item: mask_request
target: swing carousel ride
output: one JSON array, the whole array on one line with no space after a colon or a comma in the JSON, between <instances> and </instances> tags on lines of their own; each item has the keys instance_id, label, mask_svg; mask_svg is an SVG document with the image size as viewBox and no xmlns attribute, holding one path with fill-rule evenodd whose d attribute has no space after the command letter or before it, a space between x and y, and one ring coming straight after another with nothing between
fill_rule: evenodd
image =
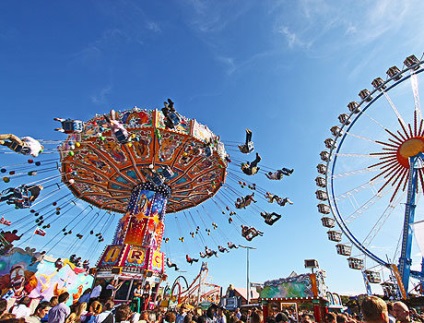
<instances>
[{"instance_id":1,"label":"swing carousel ride","mask_svg":"<svg viewBox=\"0 0 424 323\"><path fill-rule=\"evenodd\" d=\"M0 152L4 156L1 168L3 184L0 200L1 223L4 227L1 237L2 251L6 255L15 247L32 246L66 260L72 254L71 262L78 267L84 259L98 259L95 269L96 277L110 278L116 276L129 281L151 278L157 283L166 278L166 267L178 270L186 264L191 264L226 253L238 248L237 238L227 239L231 230L237 233L238 239L250 241L263 234L262 225L272 225L281 218L281 211L268 213L256 199L261 199L278 207L293 203L288 199L271 193L245 178L261 172L270 180L280 180L294 171L286 168L274 172L264 166L258 167L261 157L256 153L255 161L242 163L231 158L226 149L237 151L244 154L253 152L252 131L246 130L246 143L224 144L208 127L181 115L175 110L173 101L169 100L161 110L129 109L96 116L85 122L77 120L55 118L62 126L56 130L68 135L64 141L35 140L30 137L19 138L13 135L0 135ZM171 249L184 249L185 257L177 257ZM248 218L242 215L248 211L257 215ZM26 161L16 163L20 157ZM165 244L166 255L161 250ZM36 157L28 159L29 153ZM105 246L107 240L113 242ZM10 165L3 163L7 159ZM59 158L54 157L59 151Z\"/></svg>"},{"instance_id":2,"label":"swing carousel ride","mask_svg":"<svg viewBox=\"0 0 424 323\"><path fill-rule=\"evenodd\" d=\"M421 200L424 192L423 160L424 146L424 123L420 101L420 94L422 90L423 60L411 55L405 59L402 70L395 66L388 69L386 80L379 77L372 81L373 90L365 89L359 92L360 102L353 101L348 104L348 112L339 115L340 124L331 128L332 137L325 139L326 150L320 153L322 162L317 166L319 175L315 180L318 187L316 195L319 201L318 210L322 215L322 225L327 228L328 238L336 243L337 254L347 257L349 268L361 271L369 294L371 291L371 284L380 284L387 297L402 298L423 293L424 265L422 256L424 249L422 242L423 204Z\"/></svg>"}]
</instances>

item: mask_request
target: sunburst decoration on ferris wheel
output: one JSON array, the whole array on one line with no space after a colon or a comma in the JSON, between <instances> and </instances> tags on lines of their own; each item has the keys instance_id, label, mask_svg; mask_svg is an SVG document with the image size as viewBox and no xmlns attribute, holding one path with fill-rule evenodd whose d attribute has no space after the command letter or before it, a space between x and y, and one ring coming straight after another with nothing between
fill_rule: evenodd
<instances>
[{"instance_id":1,"label":"sunburst decoration on ferris wheel","mask_svg":"<svg viewBox=\"0 0 424 323\"><path fill-rule=\"evenodd\" d=\"M389 184L396 186L389 202L393 202L397 194L400 190L405 191L408 183L410 166L409 163L409 158L415 156L419 153L424 151L424 128L423 130L424 121L422 118L418 119L416 110L415 109L413 127L409 123L407 124L402 120L398 118L401 129L394 133L387 129L384 130L391 136L386 142L380 141L375 141L384 146L381 152L369 153L373 156L379 156L380 162L371 165L367 168L379 167L381 172L371 179L371 182L382 176L385 181L378 191L379 193ZM424 172L423 168L418 168L419 185L416 186L417 192L421 187L421 191L424 191Z\"/></svg>"}]
</instances>

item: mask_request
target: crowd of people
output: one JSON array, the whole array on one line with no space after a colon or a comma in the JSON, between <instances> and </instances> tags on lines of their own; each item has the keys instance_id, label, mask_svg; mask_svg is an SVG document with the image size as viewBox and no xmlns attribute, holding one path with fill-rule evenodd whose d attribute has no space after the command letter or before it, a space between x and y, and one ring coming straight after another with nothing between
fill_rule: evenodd
<instances>
[{"instance_id":1,"label":"crowd of people","mask_svg":"<svg viewBox=\"0 0 424 323\"><path fill-rule=\"evenodd\" d=\"M265 319L261 308L238 308L230 311L218 305L213 304L206 310L183 303L172 309L161 307L161 301L150 302L151 291L150 284L138 284L132 293L132 300L121 302L114 302L115 291L120 287L118 280L112 280L102 291L101 284L96 283L94 287L86 289L77 301L70 306L66 305L71 296L68 292L52 297L49 301L32 299L27 296L23 297L12 306L8 300L0 298L0 323L11 322L19 322L36 323L40 322L53 323L188 323L316 323L315 317L312 312L304 311L297 314L293 308L285 310L276 308L270 310ZM321 321L325 323L405 323L424 322L424 315L417 312L414 308L409 308L403 301L387 302L376 296L366 296L360 304L360 313L326 313ZM32 304L35 300L37 305Z\"/></svg>"},{"instance_id":2,"label":"crowd of people","mask_svg":"<svg viewBox=\"0 0 424 323\"><path fill-rule=\"evenodd\" d=\"M4 297L0 299L0 322L26 322L31 323L35 322L58 323L88 323L139 322L147 323L140 318L141 312L147 308L151 291L148 281L142 286L141 282L134 284L137 285L132 294L131 300L123 303L114 302L115 294L122 284L118 279L112 279L107 285L100 282L96 282L94 288L87 288L73 304L69 306L69 301L72 296L68 292L64 292L57 296L53 296L49 301L37 299L32 299L27 296L22 297L19 300L8 297Z\"/></svg>"}]
</instances>

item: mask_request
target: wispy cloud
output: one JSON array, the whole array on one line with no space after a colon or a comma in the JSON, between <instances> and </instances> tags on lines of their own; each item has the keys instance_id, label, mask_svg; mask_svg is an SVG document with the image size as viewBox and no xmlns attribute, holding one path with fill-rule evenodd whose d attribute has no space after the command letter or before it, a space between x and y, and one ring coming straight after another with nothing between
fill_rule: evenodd
<instances>
[{"instance_id":1,"label":"wispy cloud","mask_svg":"<svg viewBox=\"0 0 424 323\"><path fill-rule=\"evenodd\" d=\"M126 33L119 29L110 29L103 32L101 36L97 39L78 52L75 53L71 56L73 61L80 61L84 63L91 63L95 60L97 60L109 49L111 45L115 46L121 42L129 41L129 37Z\"/></svg>"},{"instance_id":2,"label":"wispy cloud","mask_svg":"<svg viewBox=\"0 0 424 323\"><path fill-rule=\"evenodd\" d=\"M388 36L392 33L399 32L401 28L405 28L404 23L423 15L417 13L417 10L424 13L422 7L417 0L405 1L388 0L384 1L369 1L361 2L351 1L343 5L325 0L302 0L287 11L287 1L282 1L273 9L276 16L277 32L287 40L287 47L292 48L319 50L326 49L338 50L347 46L352 47L369 44L383 36ZM335 37L341 42L340 46L334 46ZM422 33L417 28L413 34ZM409 26L405 32L411 31Z\"/></svg>"},{"instance_id":3,"label":"wispy cloud","mask_svg":"<svg viewBox=\"0 0 424 323\"><path fill-rule=\"evenodd\" d=\"M110 85L106 85L108 86L103 87L99 92L92 95L91 96L91 100L94 104L99 105L104 105L108 103L108 96L110 93L112 89L112 86Z\"/></svg>"},{"instance_id":4,"label":"wispy cloud","mask_svg":"<svg viewBox=\"0 0 424 323\"><path fill-rule=\"evenodd\" d=\"M185 0L183 8L187 19L190 26L203 33L216 33L223 30L232 22L236 21L241 16L250 8L251 4L245 1L224 1L217 4L217 2L213 0Z\"/></svg>"}]
</instances>

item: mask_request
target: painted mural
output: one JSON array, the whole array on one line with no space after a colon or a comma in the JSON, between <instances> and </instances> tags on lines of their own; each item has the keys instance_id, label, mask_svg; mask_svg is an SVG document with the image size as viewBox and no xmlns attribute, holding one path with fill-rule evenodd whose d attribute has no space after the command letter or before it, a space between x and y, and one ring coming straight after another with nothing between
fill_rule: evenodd
<instances>
[{"instance_id":1,"label":"painted mural","mask_svg":"<svg viewBox=\"0 0 424 323\"><path fill-rule=\"evenodd\" d=\"M66 291L70 294L69 305L77 301L85 289L92 287L94 277L88 273L88 269L77 266L68 259L54 258L47 256L42 252L37 252L33 249L27 248L24 250L20 248L13 248L6 254L0 256L0 286L2 298L15 298L18 300L25 296L33 298L42 298L48 300L53 296L58 295Z\"/></svg>"},{"instance_id":2,"label":"painted mural","mask_svg":"<svg viewBox=\"0 0 424 323\"><path fill-rule=\"evenodd\" d=\"M260 296L262 298L300 298L324 296L327 291L322 274L318 273L319 274L304 274L282 278L265 282L263 288L259 290Z\"/></svg>"}]
</instances>

